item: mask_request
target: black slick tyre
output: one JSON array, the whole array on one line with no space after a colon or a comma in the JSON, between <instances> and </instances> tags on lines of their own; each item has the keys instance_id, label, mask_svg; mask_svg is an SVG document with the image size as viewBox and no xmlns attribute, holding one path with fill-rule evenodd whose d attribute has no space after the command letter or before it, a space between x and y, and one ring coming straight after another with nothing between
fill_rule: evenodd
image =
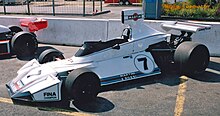
<instances>
[{"instance_id":1,"label":"black slick tyre","mask_svg":"<svg viewBox=\"0 0 220 116\"><path fill-rule=\"evenodd\" d=\"M28 32L20 32L16 33L13 37L11 41L11 46L14 53L19 56L30 56L34 55L34 54L36 51L38 47L38 43L36 37L32 34Z\"/></svg>"},{"instance_id":2,"label":"black slick tyre","mask_svg":"<svg viewBox=\"0 0 220 116\"><path fill-rule=\"evenodd\" d=\"M174 54L174 60L178 67L179 65L181 74L189 75L190 76L194 76L203 73L207 67L209 63L210 57L208 49L205 45L197 43L191 42L182 42L177 48Z\"/></svg>"},{"instance_id":3,"label":"black slick tyre","mask_svg":"<svg viewBox=\"0 0 220 116\"><path fill-rule=\"evenodd\" d=\"M56 61L58 59L65 59L62 52L59 51L55 49L51 48L49 49L44 50L39 56L38 61L40 64L41 64L53 61Z\"/></svg>"},{"instance_id":4,"label":"black slick tyre","mask_svg":"<svg viewBox=\"0 0 220 116\"><path fill-rule=\"evenodd\" d=\"M84 69L75 69L77 70L73 70L68 76L65 82L65 87L67 91L69 98L69 99L73 99L74 101L87 102L91 101L95 98L96 98L99 92L100 88L100 81L98 77L95 73L88 71L90 70Z\"/></svg>"}]
</instances>

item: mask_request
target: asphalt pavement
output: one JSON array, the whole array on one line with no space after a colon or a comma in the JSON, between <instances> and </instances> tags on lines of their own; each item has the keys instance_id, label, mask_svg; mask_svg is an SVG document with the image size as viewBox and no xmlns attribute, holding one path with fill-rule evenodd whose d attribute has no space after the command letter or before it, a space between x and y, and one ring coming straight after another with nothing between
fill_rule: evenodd
<instances>
[{"instance_id":1,"label":"asphalt pavement","mask_svg":"<svg viewBox=\"0 0 220 116\"><path fill-rule=\"evenodd\" d=\"M192 77L180 76L174 71L160 75L145 78L109 86L102 87L102 92L99 94L97 99L92 102L88 103L64 103L60 102L56 103L39 104L35 104L35 105L27 103L24 105L14 105L10 99L7 92L5 85L8 81L12 80L17 75L16 73L18 69L32 58L25 58L8 57L0 59L0 67L1 71L0 76L0 116L12 116L19 115L23 116L38 115L40 116L45 115L52 116L69 115L109 115L116 116L114 115L127 116L141 115L148 116L188 116L190 115L195 116L199 115L210 116L220 116L220 90L220 58L212 57L209 66L204 74L196 77ZM51 45L41 44L39 49L43 49L47 46L51 46L56 48L63 52L66 58L71 57L79 49L78 47L66 46Z\"/></svg>"}]
</instances>

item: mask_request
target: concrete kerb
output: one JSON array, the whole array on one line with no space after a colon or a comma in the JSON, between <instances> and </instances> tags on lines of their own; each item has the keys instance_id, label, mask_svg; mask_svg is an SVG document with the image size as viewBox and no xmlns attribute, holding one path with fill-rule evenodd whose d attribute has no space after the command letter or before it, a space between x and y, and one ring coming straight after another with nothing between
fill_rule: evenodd
<instances>
[{"instance_id":1,"label":"concrete kerb","mask_svg":"<svg viewBox=\"0 0 220 116\"><path fill-rule=\"evenodd\" d=\"M98 41L100 40L105 41L115 37L121 36L122 30L123 30L125 26L121 24L121 23L120 19L90 19L70 18L44 18L48 20L49 25L47 29L41 30L37 32L36 33L38 37L38 41L44 43L56 44L67 45L78 45L76 46L82 45L84 41L89 41L93 40ZM199 32L193 35L193 41L199 42L205 44L209 49L212 56L220 56L220 37L220 23L216 22L199 22L199 23L212 25L212 29L207 31ZM0 24L3 25L20 25L19 20L27 17L0 16ZM166 22L168 21L160 21L149 20L145 21L148 25L160 31L165 32L160 27L161 22L162 23ZM173 31L171 32L173 33L177 33L179 32Z\"/></svg>"}]
</instances>

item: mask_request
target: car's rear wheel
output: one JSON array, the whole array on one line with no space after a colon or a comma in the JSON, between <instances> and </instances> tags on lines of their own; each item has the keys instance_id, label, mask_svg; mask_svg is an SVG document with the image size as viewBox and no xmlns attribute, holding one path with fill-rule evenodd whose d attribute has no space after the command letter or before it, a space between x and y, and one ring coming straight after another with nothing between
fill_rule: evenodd
<instances>
[{"instance_id":1,"label":"car's rear wheel","mask_svg":"<svg viewBox=\"0 0 220 116\"><path fill-rule=\"evenodd\" d=\"M11 46L14 53L19 56L30 56L34 55L34 54L36 51L38 47L38 43L36 37L32 34L28 32L20 32L16 33L13 37L11 41Z\"/></svg>"},{"instance_id":2,"label":"car's rear wheel","mask_svg":"<svg viewBox=\"0 0 220 116\"><path fill-rule=\"evenodd\" d=\"M61 60L64 59L65 59L62 52L61 52L55 49L51 48L49 49L44 50L39 56L38 61L40 64L41 64L49 62L54 61L61 59Z\"/></svg>"},{"instance_id":3,"label":"car's rear wheel","mask_svg":"<svg viewBox=\"0 0 220 116\"><path fill-rule=\"evenodd\" d=\"M65 88L67 89L68 95L69 97L75 101L86 102L90 101L97 97L98 94L100 89L100 81L97 75L94 73L84 69L79 69L77 70L73 70L68 76L65 82Z\"/></svg>"},{"instance_id":4,"label":"car's rear wheel","mask_svg":"<svg viewBox=\"0 0 220 116\"><path fill-rule=\"evenodd\" d=\"M180 72L183 74L189 75L191 76L203 73L207 67L209 62L210 57L208 49L205 45L192 42L182 42L177 48L175 52L174 57L175 62L180 68Z\"/></svg>"}]
</instances>

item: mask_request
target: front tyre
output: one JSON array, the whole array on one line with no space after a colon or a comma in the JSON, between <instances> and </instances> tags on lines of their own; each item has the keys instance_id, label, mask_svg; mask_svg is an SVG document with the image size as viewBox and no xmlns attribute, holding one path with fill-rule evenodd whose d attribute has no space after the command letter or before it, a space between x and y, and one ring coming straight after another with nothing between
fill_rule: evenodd
<instances>
[{"instance_id":1,"label":"front tyre","mask_svg":"<svg viewBox=\"0 0 220 116\"><path fill-rule=\"evenodd\" d=\"M97 97L98 94L100 89L100 81L97 75L94 73L87 70L81 69L76 69L78 70L73 70L68 76L65 82L65 87L68 93L68 97L69 95L70 99L72 99L76 101L84 102L88 102L92 100Z\"/></svg>"},{"instance_id":2,"label":"front tyre","mask_svg":"<svg viewBox=\"0 0 220 116\"><path fill-rule=\"evenodd\" d=\"M182 74L191 75L191 76L200 74L204 72L207 67L209 63L210 57L208 49L205 45L197 43L191 42L182 42L177 48L174 55L174 60L176 64L180 67L180 71Z\"/></svg>"},{"instance_id":3,"label":"front tyre","mask_svg":"<svg viewBox=\"0 0 220 116\"><path fill-rule=\"evenodd\" d=\"M39 56L38 61L40 64L41 64L53 61L65 59L62 52L58 51L58 50L51 48L49 49L44 50Z\"/></svg>"}]
</instances>

